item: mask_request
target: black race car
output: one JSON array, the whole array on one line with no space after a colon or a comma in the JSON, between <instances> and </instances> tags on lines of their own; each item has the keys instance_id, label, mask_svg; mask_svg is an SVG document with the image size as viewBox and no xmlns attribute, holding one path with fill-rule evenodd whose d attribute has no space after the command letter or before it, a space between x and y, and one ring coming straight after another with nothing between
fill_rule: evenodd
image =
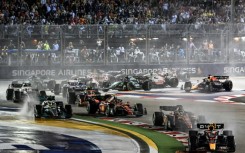
<instances>
[{"instance_id":1,"label":"black race car","mask_svg":"<svg viewBox=\"0 0 245 153\"><path fill-rule=\"evenodd\" d=\"M72 109L71 105L65 105L65 107L62 101L46 100L48 101L44 101L40 104L34 106L34 117L37 118L61 118L59 119L71 118L72 116Z\"/></svg>"},{"instance_id":2,"label":"black race car","mask_svg":"<svg viewBox=\"0 0 245 153\"><path fill-rule=\"evenodd\" d=\"M205 77L202 82L199 82L193 85L190 81L184 83L184 89L186 92L190 92L192 90L198 90L204 92L212 92L225 90L226 91L231 91L233 87L233 84L231 80L229 80L229 76L213 76L209 75L206 79ZM225 81L220 81L223 80Z\"/></svg>"},{"instance_id":3,"label":"black race car","mask_svg":"<svg viewBox=\"0 0 245 153\"><path fill-rule=\"evenodd\" d=\"M234 152L236 151L236 147L235 138L231 131L229 130L223 130L224 126L224 124L216 123L209 124L205 123L198 123L197 126L198 129L203 130L202 132L196 131L198 130L193 130L189 131L188 148L190 152L196 151L195 152L199 151L212 152Z\"/></svg>"},{"instance_id":4,"label":"black race car","mask_svg":"<svg viewBox=\"0 0 245 153\"><path fill-rule=\"evenodd\" d=\"M138 90L142 90L148 91L152 89L152 82L148 77L144 76L126 76L125 78L120 81L117 81L113 83L107 88L105 88L101 89L105 92L106 92L111 89L114 90L123 91Z\"/></svg>"}]
</instances>

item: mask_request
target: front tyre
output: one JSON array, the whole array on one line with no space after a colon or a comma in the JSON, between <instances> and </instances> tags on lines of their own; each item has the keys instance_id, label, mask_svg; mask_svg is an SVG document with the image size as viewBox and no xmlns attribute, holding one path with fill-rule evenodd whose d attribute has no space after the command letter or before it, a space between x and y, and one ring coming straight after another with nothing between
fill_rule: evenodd
<instances>
[{"instance_id":1,"label":"front tyre","mask_svg":"<svg viewBox=\"0 0 245 153\"><path fill-rule=\"evenodd\" d=\"M192 87L192 85L190 81L186 82L185 81L184 88L185 92L190 92Z\"/></svg>"}]
</instances>

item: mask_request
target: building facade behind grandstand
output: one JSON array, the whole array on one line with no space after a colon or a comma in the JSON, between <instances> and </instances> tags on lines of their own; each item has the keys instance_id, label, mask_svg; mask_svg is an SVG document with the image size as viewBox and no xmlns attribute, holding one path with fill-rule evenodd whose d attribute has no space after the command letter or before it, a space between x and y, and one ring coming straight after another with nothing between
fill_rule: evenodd
<instances>
[{"instance_id":1,"label":"building facade behind grandstand","mask_svg":"<svg viewBox=\"0 0 245 153\"><path fill-rule=\"evenodd\" d=\"M0 39L1 53L0 59L1 71L0 69L1 78L22 77L31 75L68 76L75 74L84 75L87 73L100 69L107 70L120 70L128 74L161 70L166 71L173 69L182 69L187 70L194 75L205 75L210 73L217 74L227 74L244 75L245 51L245 24L210 24L206 25L200 24L156 24L152 25L146 24L113 24L111 25L0 25Z\"/></svg>"}]
</instances>

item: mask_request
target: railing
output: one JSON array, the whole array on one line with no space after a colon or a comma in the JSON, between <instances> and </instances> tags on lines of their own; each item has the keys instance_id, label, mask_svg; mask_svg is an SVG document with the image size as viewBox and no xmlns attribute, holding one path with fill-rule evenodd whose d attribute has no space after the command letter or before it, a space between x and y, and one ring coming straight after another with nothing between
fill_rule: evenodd
<instances>
[{"instance_id":1,"label":"railing","mask_svg":"<svg viewBox=\"0 0 245 153\"><path fill-rule=\"evenodd\" d=\"M147 25L134 24L136 25L78 25L78 26L64 25L0 25L0 44L1 48L0 65L13 66L35 66L58 65L92 65L129 64L162 65L180 63L186 64L195 63L218 63L245 62L245 52L244 48L245 34L245 24L230 25L226 24L210 25L203 25L199 24L191 25L175 25L171 24Z\"/></svg>"}]
</instances>

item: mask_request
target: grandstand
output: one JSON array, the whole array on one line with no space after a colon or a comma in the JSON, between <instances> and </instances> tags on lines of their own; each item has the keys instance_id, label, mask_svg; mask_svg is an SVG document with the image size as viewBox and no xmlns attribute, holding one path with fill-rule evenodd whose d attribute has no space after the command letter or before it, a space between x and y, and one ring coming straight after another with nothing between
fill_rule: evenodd
<instances>
[{"instance_id":1,"label":"grandstand","mask_svg":"<svg viewBox=\"0 0 245 153\"><path fill-rule=\"evenodd\" d=\"M54 66L61 65L65 66L98 65L111 65L112 63L118 65L165 65L184 64L217 63L226 64L231 62L242 63L245 61L244 40L245 42L244 9L244 2L240 0L152 0L38 0L1 0L0 5L0 46L1 52L0 61L0 65L5 66Z\"/></svg>"}]
</instances>

